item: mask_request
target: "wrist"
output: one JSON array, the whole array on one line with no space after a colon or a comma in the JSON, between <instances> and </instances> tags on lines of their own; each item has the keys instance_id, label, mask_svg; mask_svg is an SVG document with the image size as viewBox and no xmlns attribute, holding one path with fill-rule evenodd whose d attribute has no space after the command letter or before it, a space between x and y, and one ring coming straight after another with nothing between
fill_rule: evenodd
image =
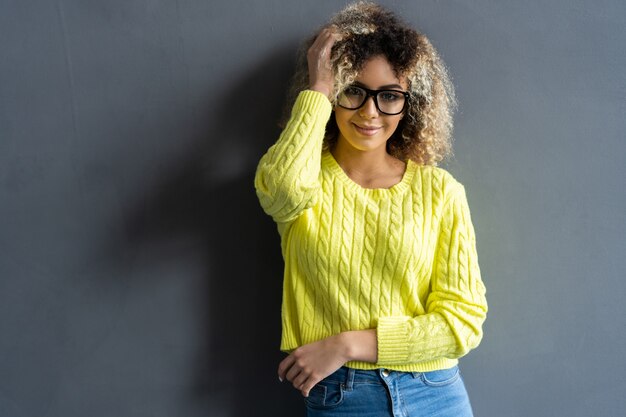
<instances>
[{"instance_id":1,"label":"wrist","mask_svg":"<svg viewBox=\"0 0 626 417\"><path fill-rule=\"evenodd\" d=\"M376 363L377 359L377 343L376 330L370 329L371 330L351 331L343 332L337 335L342 356L345 358L346 362L351 361L361 361L365 362Z\"/></svg>"},{"instance_id":2,"label":"wrist","mask_svg":"<svg viewBox=\"0 0 626 417\"><path fill-rule=\"evenodd\" d=\"M353 360L354 352L352 337L349 332L343 332L334 336L337 344L337 350L341 356L345 363L346 362Z\"/></svg>"},{"instance_id":3,"label":"wrist","mask_svg":"<svg viewBox=\"0 0 626 417\"><path fill-rule=\"evenodd\" d=\"M315 91L319 92L323 94L330 100L330 96L331 94L332 88L325 84L322 84L316 83L311 85L310 85L309 89L313 91Z\"/></svg>"}]
</instances>

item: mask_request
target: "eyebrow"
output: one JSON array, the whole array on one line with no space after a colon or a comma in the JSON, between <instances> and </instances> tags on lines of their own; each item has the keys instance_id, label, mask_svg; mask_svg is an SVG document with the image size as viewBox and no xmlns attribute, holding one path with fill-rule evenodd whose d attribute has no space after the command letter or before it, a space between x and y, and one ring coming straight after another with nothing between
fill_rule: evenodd
<instances>
[{"instance_id":1,"label":"eyebrow","mask_svg":"<svg viewBox=\"0 0 626 417\"><path fill-rule=\"evenodd\" d=\"M403 87L401 85L397 84L388 84L390 85L385 85L380 87L379 90L392 89L404 90L403 89ZM366 88L370 88L368 86L360 82L356 81L352 84Z\"/></svg>"}]
</instances>

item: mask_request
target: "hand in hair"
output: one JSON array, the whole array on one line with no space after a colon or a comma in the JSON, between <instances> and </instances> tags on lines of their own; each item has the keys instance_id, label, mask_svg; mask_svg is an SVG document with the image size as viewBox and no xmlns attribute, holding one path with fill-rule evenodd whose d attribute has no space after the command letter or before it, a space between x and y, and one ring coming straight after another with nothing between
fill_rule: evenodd
<instances>
[{"instance_id":1,"label":"hand in hair","mask_svg":"<svg viewBox=\"0 0 626 417\"><path fill-rule=\"evenodd\" d=\"M335 28L331 26L323 29L319 34L312 45L308 50L307 55L309 75L309 85L310 89L325 94L329 99L333 90L334 76L331 61L331 53L334 43L341 40L341 35L337 32Z\"/></svg>"}]
</instances>

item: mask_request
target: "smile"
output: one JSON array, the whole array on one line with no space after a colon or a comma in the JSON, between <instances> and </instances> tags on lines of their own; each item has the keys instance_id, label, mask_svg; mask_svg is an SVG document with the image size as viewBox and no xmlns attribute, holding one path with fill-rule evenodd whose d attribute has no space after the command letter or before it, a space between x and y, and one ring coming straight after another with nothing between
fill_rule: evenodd
<instances>
[{"instance_id":1,"label":"smile","mask_svg":"<svg viewBox=\"0 0 626 417\"><path fill-rule=\"evenodd\" d=\"M368 126L360 126L356 124L353 123L353 125L357 131L358 132L362 134L362 135L371 136L375 135L382 127Z\"/></svg>"}]
</instances>

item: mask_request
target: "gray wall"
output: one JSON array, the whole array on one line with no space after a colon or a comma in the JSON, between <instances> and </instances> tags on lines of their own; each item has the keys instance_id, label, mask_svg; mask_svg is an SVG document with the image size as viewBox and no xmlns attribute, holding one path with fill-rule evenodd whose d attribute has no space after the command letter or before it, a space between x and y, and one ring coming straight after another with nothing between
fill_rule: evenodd
<instances>
[{"instance_id":1,"label":"gray wall","mask_svg":"<svg viewBox=\"0 0 626 417\"><path fill-rule=\"evenodd\" d=\"M256 161L278 135L277 122L297 43L345 3L341 1L296 1L0 0L0 415L14 417L49 416L298 416L302 401L291 387L277 383L281 265L276 229L259 207L251 184ZM466 185L477 233L479 256L491 306L483 344L461 362L477 416L626 416L626 393L625 234L626 29L626 4L622 0L494 1L429 1L385 2L429 35L450 67L461 101L456 126L456 157L445 166Z\"/></svg>"}]
</instances>

